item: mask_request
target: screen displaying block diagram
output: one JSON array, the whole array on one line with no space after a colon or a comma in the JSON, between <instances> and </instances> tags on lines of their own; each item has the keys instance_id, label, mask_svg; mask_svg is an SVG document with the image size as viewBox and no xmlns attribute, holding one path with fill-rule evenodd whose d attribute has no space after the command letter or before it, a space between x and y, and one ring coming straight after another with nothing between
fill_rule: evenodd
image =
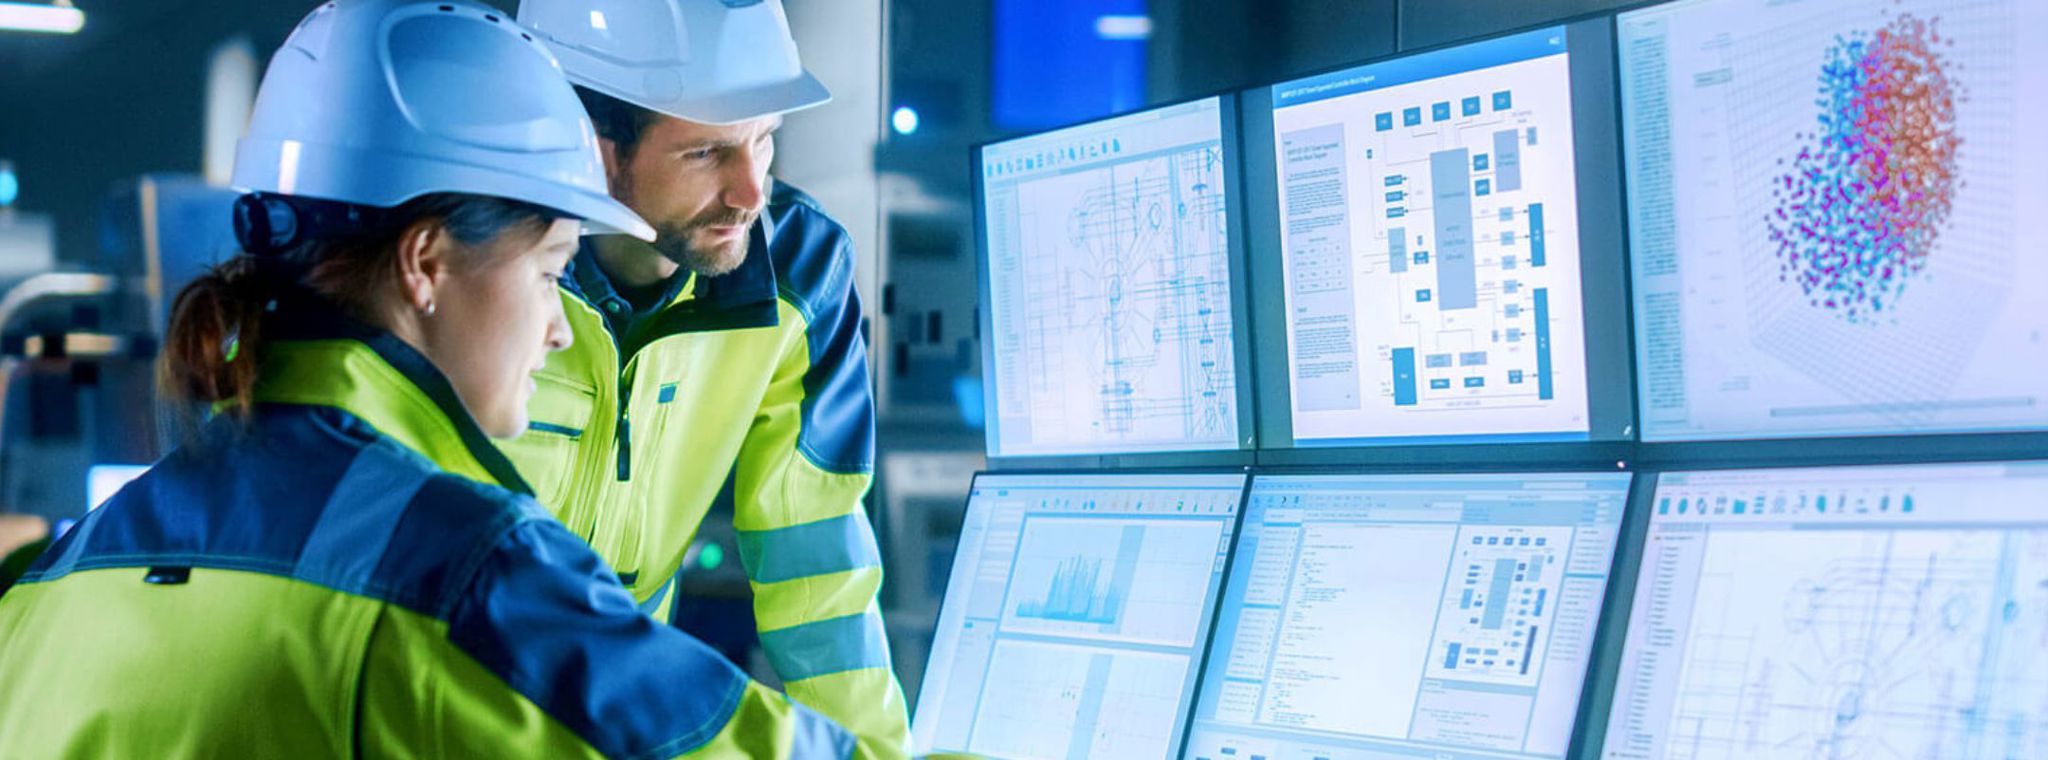
<instances>
[{"instance_id":1,"label":"screen displaying block diagram","mask_svg":"<svg viewBox=\"0 0 2048 760\"><path fill-rule=\"evenodd\" d=\"M1233 171L1224 152L1225 100L1212 98L987 146L981 154L982 214L988 285L989 452L993 456L1087 454L1234 449L1241 448L1228 206Z\"/></svg>"},{"instance_id":2,"label":"screen displaying block diagram","mask_svg":"<svg viewBox=\"0 0 2048 760\"><path fill-rule=\"evenodd\" d=\"M1562 758L1568 749L1631 481L1627 473L1590 474L1377 476L1260 476L1254 480L1184 756L1196 760L1244 760L1255 757L1369 760L1392 757L1467 758Z\"/></svg>"},{"instance_id":3,"label":"screen displaying block diagram","mask_svg":"<svg viewBox=\"0 0 2048 760\"><path fill-rule=\"evenodd\" d=\"M2048 429L2048 315L2048 241L2020 222L2048 204L2048 143L2032 135L2048 112L2048 3L2007 1L1870 0L1716 0L1672 3L1624 14L1618 22L1641 424L1645 440L1707 440Z\"/></svg>"},{"instance_id":4,"label":"screen displaying block diagram","mask_svg":"<svg viewBox=\"0 0 2048 760\"><path fill-rule=\"evenodd\" d=\"M2048 559L2048 463L1979 464L1667 473L1659 478L1601 756L1610 759L1943 758L1947 760L2034 757L2048 755Z\"/></svg>"},{"instance_id":5,"label":"screen displaying block diagram","mask_svg":"<svg viewBox=\"0 0 2048 760\"><path fill-rule=\"evenodd\" d=\"M1271 91L1292 425L1296 446L1396 443L1411 440L1584 440L1589 429L1571 76L1566 29L1558 26L1277 85Z\"/></svg>"},{"instance_id":6,"label":"screen displaying block diagram","mask_svg":"<svg viewBox=\"0 0 2048 760\"><path fill-rule=\"evenodd\" d=\"M975 481L915 713L912 731L917 752L964 752L1000 760L1167 759L1180 743L1235 528L1247 476L1235 475L981 475Z\"/></svg>"}]
</instances>

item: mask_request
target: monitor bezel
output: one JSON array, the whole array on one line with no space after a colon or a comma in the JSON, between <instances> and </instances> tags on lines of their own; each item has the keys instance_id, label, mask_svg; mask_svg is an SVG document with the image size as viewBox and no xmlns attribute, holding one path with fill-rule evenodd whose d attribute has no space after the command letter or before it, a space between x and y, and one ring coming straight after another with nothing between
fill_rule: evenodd
<instances>
[{"instance_id":1,"label":"monitor bezel","mask_svg":"<svg viewBox=\"0 0 2048 760\"><path fill-rule=\"evenodd\" d=\"M1250 306L1245 231L1243 225L1243 166L1238 93L1229 91L1191 97L1097 119L980 142L969 148L978 295L977 314L983 384L984 448L992 470L1023 469L1251 466L1258 446L1251 340ZM1237 441L1233 447L1104 451L1088 453L1046 453L1006 454L1000 450L996 358L992 329L993 286L984 154L993 147L1210 100L1217 101L1225 179L1226 263L1233 316L1232 345L1236 393Z\"/></svg>"},{"instance_id":2,"label":"monitor bezel","mask_svg":"<svg viewBox=\"0 0 2048 760\"><path fill-rule=\"evenodd\" d=\"M1937 460L1910 460L1875 462L1866 460L1817 463L1815 459L1776 460L1747 465L1685 463L1638 470L1631 491L1629 513L1625 516L1623 538L1610 577L1609 588L1594 644L1594 653L1579 709L1578 725L1569 757L1585 760L1598 760L1605 746L1624 656L1650 530L1654 519L1652 505L1665 475L1713 472L1832 469L1878 469L1920 465L2005 464L2048 464L2048 450L2036 450L2031 457L1978 456Z\"/></svg>"},{"instance_id":3,"label":"monitor bezel","mask_svg":"<svg viewBox=\"0 0 2048 760\"><path fill-rule=\"evenodd\" d=\"M1261 291L1253 305L1254 367L1258 373L1260 465L1391 464L1406 466L1510 461L1529 465L1589 465L1630 459L1635 437L1635 373L1625 227L1605 220L1618 217L1627 202L1620 182L1598 182L1608 168L1618 181L1621 160L1614 27L1609 13L1595 12L1355 62L1243 91L1240 105L1241 137L1245 142L1246 228L1252 285ZM1304 445L1293 437L1284 292L1261 284L1283 282L1278 214L1270 202L1277 198L1278 168L1272 154L1271 91L1287 83L1549 29L1560 29L1567 35L1567 49L1592 48L1573 55L1574 83L1593 82L1597 87L1575 87L1572 97L1576 184L1579 206L1582 303L1585 313L1588 431L1584 439L1521 441L1490 436L1445 436L1438 440L1403 439Z\"/></svg>"},{"instance_id":4,"label":"monitor bezel","mask_svg":"<svg viewBox=\"0 0 2048 760\"><path fill-rule=\"evenodd\" d=\"M1242 479L1238 489L1237 510L1230 520L1230 538L1223 567L1218 570L1211 606L1205 613L1209 623L1199 633L1199 641L1193 656L1193 675L1187 682L1187 695L1181 709L1186 715L1178 725L1170 746L1173 757L1178 757L1184 750L1202 679L1206 671L1218 614L1236 556L1246 504L1255 475L1253 467L1162 467L1108 470L1097 468L1039 469L982 469L973 473L967 493L962 495L961 518L964 527L974 503L973 496L987 477L1058 477L1093 478L1236 475ZM940 629L940 621L944 620L948 592L939 599L932 632L932 644L928 649L919 682L928 684ZM965 545L956 545L948 570L947 592L951 590L951 568L957 564ZM916 709L923 709L923 688L916 697ZM914 729L916 716L914 709L909 720Z\"/></svg>"},{"instance_id":5,"label":"monitor bezel","mask_svg":"<svg viewBox=\"0 0 2048 760\"><path fill-rule=\"evenodd\" d=\"M1250 499L1261 478L1323 477L1480 476L1505 477L1562 477L1622 474L1629 478L1623 501L1623 513L1615 535L1614 555L1609 560L1608 576L1594 633L1564 758L1580 758L1579 749L1585 738L1585 716L1598 670L1616 593L1616 583L1631 550L1640 551L1640 541L1631 531L1649 497L1641 492L1646 483L1654 483L1655 474L1624 466L1609 471L1581 466L1533 467L1525 463L1500 461L1478 465L1468 464L1404 466L1386 464L1271 468L1250 468L1229 555L1217 594L1218 609L1211 617L1211 629L1205 634L1208 644L1202 655L1185 724L1181 729L1176 758L1186 759L1202 691L1207 680L1223 603L1228 594L1251 504Z\"/></svg>"},{"instance_id":6,"label":"monitor bezel","mask_svg":"<svg viewBox=\"0 0 2048 760\"><path fill-rule=\"evenodd\" d=\"M1646 437L1642 429L1644 397L1641 392L1642 372L1636 360L1644 348L1637 324L1634 232L1628 187L1628 125L1623 105L1621 73L1625 64L1621 34L1624 21L1645 11L1668 10L1683 5L1713 3L1721 0L1645 0L1621 5L1600 13L1610 21L1618 179L1623 192L1620 218L1628 276L1626 313L1630 327L1629 352L1636 424L1634 439L1638 458L1651 465L1704 463L1716 468L1773 467L1789 458L1829 466L1859 463L1890 464L2030 458L2048 455L2048 426L2032 427L1931 430L1926 432L1892 429L1834 433L1802 431L1781 435Z\"/></svg>"}]
</instances>

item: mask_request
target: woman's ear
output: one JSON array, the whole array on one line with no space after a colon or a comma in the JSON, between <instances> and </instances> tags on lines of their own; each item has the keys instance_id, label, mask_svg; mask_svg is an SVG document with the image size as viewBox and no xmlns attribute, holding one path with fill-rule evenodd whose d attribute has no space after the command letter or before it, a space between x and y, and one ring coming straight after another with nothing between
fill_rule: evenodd
<instances>
[{"instance_id":1,"label":"woman's ear","mask_svg":"<svg viewBox=\"0 0 2048 760\"><path fill-rule=\"evenodd\" d=\"M450 240L440 219L426 218L415 222L407 227L398 239L395 264L405 305L424 316L431 316L436 309L436 296L448 277L451 260Z\"/></svg>"}]
</instances>

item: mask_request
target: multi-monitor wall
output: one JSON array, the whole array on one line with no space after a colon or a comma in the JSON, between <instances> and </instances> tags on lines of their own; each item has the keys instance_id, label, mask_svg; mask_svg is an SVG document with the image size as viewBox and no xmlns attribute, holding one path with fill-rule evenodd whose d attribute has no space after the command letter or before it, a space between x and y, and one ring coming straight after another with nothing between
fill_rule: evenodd
<instances>
[{"instance_id":1,"label":"multi-monitor wall","mask_svg":"<svg viewBox=\"0 0 2048 760\"><path fill-rule=\"evenodd\" d=\"M977 154L989 454L1000 462L1070 464L1085 456L1138 464L1394 462L1475 452L1511 460L1535 452L1585 460L1714 442L1949 434L1962 445L2048 430L2048 314L2033 303L2048 290L2048 256L2019 216L2048 202L2048 144L2019 134L2048 91L2022 74L2041 53L2040 7L1881 0L1691 0L1515 33L984 146Z\"/></svg>"},{"instance_id":2,"label":"multi-monitor wall","mask_svg":"<svg viewBox=\"0 0 2048 760\"><path fill-rule=\"evenodd\" d=\"M999 471L977 477L913 727L918 748L1011 757L1350 760L1361 758L2015 757L2048 755L2048 671L2032 654L2048 636L2048 461L2048 428L2048 241L2019 222L2048 203L2048 145L2022 128L2047 117L2048 4L1933 0L1680 0L1369 62L1355 67L983 146L976 154L989 455Z\"/></svg>"}]
</instances>

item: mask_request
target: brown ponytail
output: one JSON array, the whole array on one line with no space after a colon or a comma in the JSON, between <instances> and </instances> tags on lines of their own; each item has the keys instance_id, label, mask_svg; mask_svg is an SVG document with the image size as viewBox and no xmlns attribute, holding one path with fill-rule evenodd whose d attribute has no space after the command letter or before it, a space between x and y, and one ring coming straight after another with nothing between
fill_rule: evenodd
<instances>
[{"instance_id":1,"label":"brown ponytail","mask_svg":"<svg viewBox=\"0 0 2048 760\"><path fill-rule=\"evenodd\" d=\"M246 414L252 402L262 344L263 312L273 294L260 281L254 256L242 254L209 270L181 290L173 304L157 373L159 392L166 400L210 405L225 402L237 415Z\"/></svg>"},{"instance_id":2,"label":"brown ponytail","mask_svg":"<svg viewBox=\"0 0 2048 760\"><path fill-rule=\"evenodd\" d=\"M301 242L285 251L257 256L245 253L217 266L184 287L174 301L156 377L160 396L188 410L192 404L225 406L224 411L245 417L254 403L254 391L264 354L265 324L272 301L294 286L304 286L332 301L359 320L375 324L373 306L379 293L395 285L397 240L409 227L426 220L437 222L450 237L476 252L510 231L538 236L562 214L532 204L493 197L456 194L425 195L377 215L376 225L345 235Z\"/></svg>"}]
</instances>

